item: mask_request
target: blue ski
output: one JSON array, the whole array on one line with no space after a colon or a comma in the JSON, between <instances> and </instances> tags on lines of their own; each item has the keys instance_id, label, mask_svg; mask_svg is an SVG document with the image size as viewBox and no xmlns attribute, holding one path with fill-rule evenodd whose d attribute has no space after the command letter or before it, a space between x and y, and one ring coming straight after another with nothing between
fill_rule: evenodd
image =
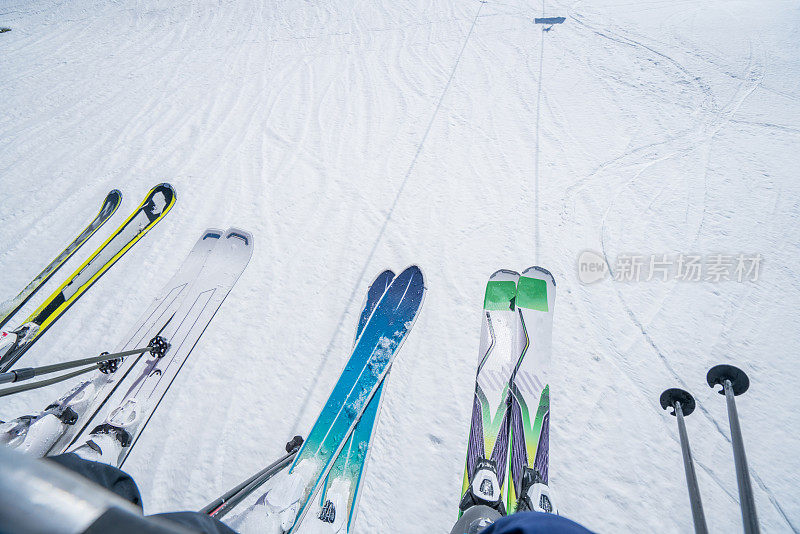
<instances>
[{"instance_id":1,"label":"blue ski","mask_svg":"<svg viewBox=\"0 0 800 534\"><path fill-rule=\"evenodd\" d=\"M351 531L357 505L361 480L368 457L370 443L374 434L376 421L380 410L384 386L388 377L388 372L362 414L362 415L332 466L324 482L319 489L318 508L315 519L310 517L306 521L320 522L330 524L329 532L344 533ZM359 337L370 316L394 277L392 270L386 270L379 275L370 287L357 329L355 342Z\"/></svg>"},{"instance_id":2,"label":"blue ski","mask_svg":"<svg viewBox=\"0 0 800 534\"><path fill-rule=\"evenodd\" d=\"M422 272L417 266L410 266L394 279L370 315L357 340L351 356L325 405L281 484L268 491L259 501L268 507L271 517L277 516L283 530L293 532L307 512L318 487L322 485L332 465L388 372L395 355L413 325L423 300L425 290Z\"/></svg>"}]
</instances>

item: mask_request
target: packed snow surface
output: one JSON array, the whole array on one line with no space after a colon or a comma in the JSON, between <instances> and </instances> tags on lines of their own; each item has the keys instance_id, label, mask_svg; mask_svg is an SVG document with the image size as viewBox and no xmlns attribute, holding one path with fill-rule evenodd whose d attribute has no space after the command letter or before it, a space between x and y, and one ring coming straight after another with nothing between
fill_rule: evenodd
<instances>
[{"instance_id":1,"label":"packed snow surface","mask_svg":"<svg viewBox=\"0 0 800 534\"><path fill-rule=\"evenodd\" d=\"M599 531L686 532L692 529L675 420L657 405L662 389L681 386L695 394L699 409L686 420L709 524L716 533L740 531L741 521L724 400L704 383L712 364L731 362L750 373L751 390L737 399L763 532L800 531L800 368L796 359L800 344L800 163L800 9L795 1L677 0L533 2L510 0L360 1L0 0L0 70L0 299L14 296L93 218L107 192L118 187L126 195L118 212L9 324L15 326L99 245L156 183L167 180L178 190L177 206L42 337L20 364L44 364L108 351L172 274L205 227L240 226L256 236L252 261L200 341L125 465L141 486L147 513L197 508L279 456L287 439L310 428L347 357L367 286L380 270L416 263L425 271L428 293L419 319L392 367L355 525L358 532L447 532L456 518L470 417L484 284L495 269L546 266L558 281L553 347L551 479L561 513ZM647 281L650 261L682 255L762 255L757 280L681 281L660 272ZM41 409L70 386L64 384L2 400L0 420ZM600 255L612 270L604 280L587 285L578 280L578 258L586 249ZM644 258L640 281L615 281L625 273L624 254ZM563 17L563 24L535 24L535 17Z\"/></svg>"}]
</instances>

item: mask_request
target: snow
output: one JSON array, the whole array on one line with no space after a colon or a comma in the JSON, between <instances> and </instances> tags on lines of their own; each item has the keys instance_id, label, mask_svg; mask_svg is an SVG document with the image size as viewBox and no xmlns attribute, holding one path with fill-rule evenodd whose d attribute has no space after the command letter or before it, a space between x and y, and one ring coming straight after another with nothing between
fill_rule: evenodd
<instances>
[{"instance_id":1,"label":"snow","mask_svg":"<svg viewBox=\"0 0 800 534\"><path fill-rule=\"evenodd\" d=\"M140 485L147 513L198 508L278 456L289 437L309 429L345 361L368 284L381 269L421 265L429 290L420 317L392 368L360 502L357 532L445 532L456 518L470 414L484 283L495 269L544 265L558 281L553 347L551 477L561 513L599 531L688 532L692 526L675 422L657 403L663 388L680 386L694 393L699 409L686 419L708 521L713 531L737 531L741 523L725 405L703 380L710 366L724 361L744 368L752 380L751 390L737 399L763 532L800 531L800 410L796 353L800 343L799 223L800 11L794 1L623 2L359 1L280 2L0 0L0 71L0 268L3 299L12 297L91 220L107 192L118 187L125 196L119 211L14 319L21 322L117 226L154 184L167 180L179 193L175 208L43 336L20 363L42 364L109 351L178 265L204 228L238 226L255 234L255 252L249 266L210 325L125 465ZM586 249L604 255L613 271L621 254L762 254L758 281L696 282L660 281L580 283L576 261ZM64 384L3 400L0 420L41 409L70 386ZM566 21L545 32L533 18L566 16Z\"/></svg>"}]
</instances>

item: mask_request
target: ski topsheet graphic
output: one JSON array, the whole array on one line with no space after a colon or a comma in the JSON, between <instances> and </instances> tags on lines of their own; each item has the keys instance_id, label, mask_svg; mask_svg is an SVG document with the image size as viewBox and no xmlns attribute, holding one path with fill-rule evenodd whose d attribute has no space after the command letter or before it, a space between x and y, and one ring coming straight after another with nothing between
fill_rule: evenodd
<instances>
[{"instance_id":1,"label":"ski topsheet graphic","mask_svg":"<svg viewBox=\"0 0 800 534\"><path fill-rule=\"evenodd\" d=\"M11 334L17 337L12 344L0 358L0 372L8 370L62 314L138 241L170 211L176 199L175 193L171 185L163 183L153 188L138 207L106 241L38 308Z\"/></svg>"},{"instance_id":2,"label":"ski topsheet graphic","mask_svg":"<svg viewBox=\"0 0 800 534\"><path fill-rule=\"evenodd\" d=\"M319 523L317 530L333 533L349 533L352 528L357 507L361 481L368 458L370 447L381 405L383 390L389 375L388 371L335 460L324 482L317 490L316 507L306 519L305 523ZM390 269L381 273L370 286L358 325L354 342L356 342L369 318L394 277L394 273ZM329 528L320 528L325 524Z\"/></svg>"},{"instance_id":3,"label":"ski topsheet graphic","mask_svg":"<svg viewBox=\"0 0 800 534\"><path fill-rule=\"evenodd\" d=\"M74 438L86 425L141 357L137 355L127 357L119 364L114 372L106 373L96 371L87 379L78 384L36 416L25 416L0 426L0 442L4 442L32 455L39 456L61 454L72 443ZM145 347L161 331L174 315L189 292L212 250L226 232L216 229L206 229L178 269L118 344L113 352L119 352Z\"/></svg>"},{"instance_id":4,"label":"ski topsheet graphic","mask_svg":"<svg viewBox=\"0 0 800 534\"><path fill-rule=\"evenodd\" d=\"M11 316L18 311L39 288L48 281L51 277L117 210L122 200L122 192L113 189L106 197L100 210L97 215L67 247L54 259L16 296L0 304L0 328L5 325Z\"/></svg>"},{"instance_id":5,"label":"ski topsheet graphic","mask_svg":"<svg viewBox=\"0 0 800 534\"><path fill-rule=\"evenodd\" d=\"M508 270L500 270L492 274L486 286L482 316L480 344L471 422L462 488L463 499L459 507L461 513L473 504L486 504L496 508L501 513L505 513L502 504L507 491L507 464L510 415L508 409L509 387L515 364L521 352L515 307L518 273ZM484 468L495 471L496 481L480 484L478 496L482 502L472 502L476 492L468 491L478 471Z\"/></svg>"},{"instance_id":6,"label":"ski topsheet graphic","mask_svg":"<svg viewBox=\"0 0 800 534\"><path fill-rule=\"evenodd\" d=\"M535 484L549 485L549 422L550 418L549 373L552 348L552 327L556 293L555 281L550 272L540 267L530 267L523 272L518 281L516 303L519 320L519 335L523 348L513 372L511 396L510 455L509 461L510 481L507 496L507 507L509 511L520 509L552 512L552 505L548 495L535 502L517 503L524 498L530 500L526 491Z\"/></svg>"},{"instance_id":7,"label":"ski topsheet graphic","mask_svg":"<svg viewBox=\"0 0 800 534\"><path fill-rule=\"evenodd\" d=\"M168 347L164 355L146 355L131 370L105 404L85 426L83 432L73 439L74 447L67 449L88 458L118 466L122 465L138 438L204 331L249 262L254 247L251 234L242 230L230 228L209 254L201 271L180 306L158 335L166 341Z\"/></svg>"}]
</instances>

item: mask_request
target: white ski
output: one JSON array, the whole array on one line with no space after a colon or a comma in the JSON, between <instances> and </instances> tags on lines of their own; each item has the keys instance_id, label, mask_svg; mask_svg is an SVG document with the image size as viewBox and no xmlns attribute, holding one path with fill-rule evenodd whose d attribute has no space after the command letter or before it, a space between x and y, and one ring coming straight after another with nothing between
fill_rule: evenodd
<instances>
[{"instance_id":1,"label":"white ski","mask_svg":"<svg viewBox=\"0 0 800 534\"><path fill-rule=\"evenodd\" d=\"M117 386L141 356L130 356L120 363L115 372L107 374L97 371L69 391L38 414L33 416L24 416L0 425L0 442L36 456L53 455L62 453ZM147 346L177 311L189 287L199 274L209 254L224 233L220 230L208 229L200 237L181 266L117 346L114 353Z\"/></svg>"},{"instance_id":2,"label":"white ski","mask_svg":"<svg viewBox=\"0 0 800 534\"><path fill-rule=\"evenodd\" d=\"M148 355L131 370L103 407L73 440L67 452L75 452L85 458L121 466L144 428L205 329L249 262L253 248L253 236L242 230L230 228L209 255L202 270L179 307L160 334L170 346L163 356Z\"/></svg>"}]
</instances>

